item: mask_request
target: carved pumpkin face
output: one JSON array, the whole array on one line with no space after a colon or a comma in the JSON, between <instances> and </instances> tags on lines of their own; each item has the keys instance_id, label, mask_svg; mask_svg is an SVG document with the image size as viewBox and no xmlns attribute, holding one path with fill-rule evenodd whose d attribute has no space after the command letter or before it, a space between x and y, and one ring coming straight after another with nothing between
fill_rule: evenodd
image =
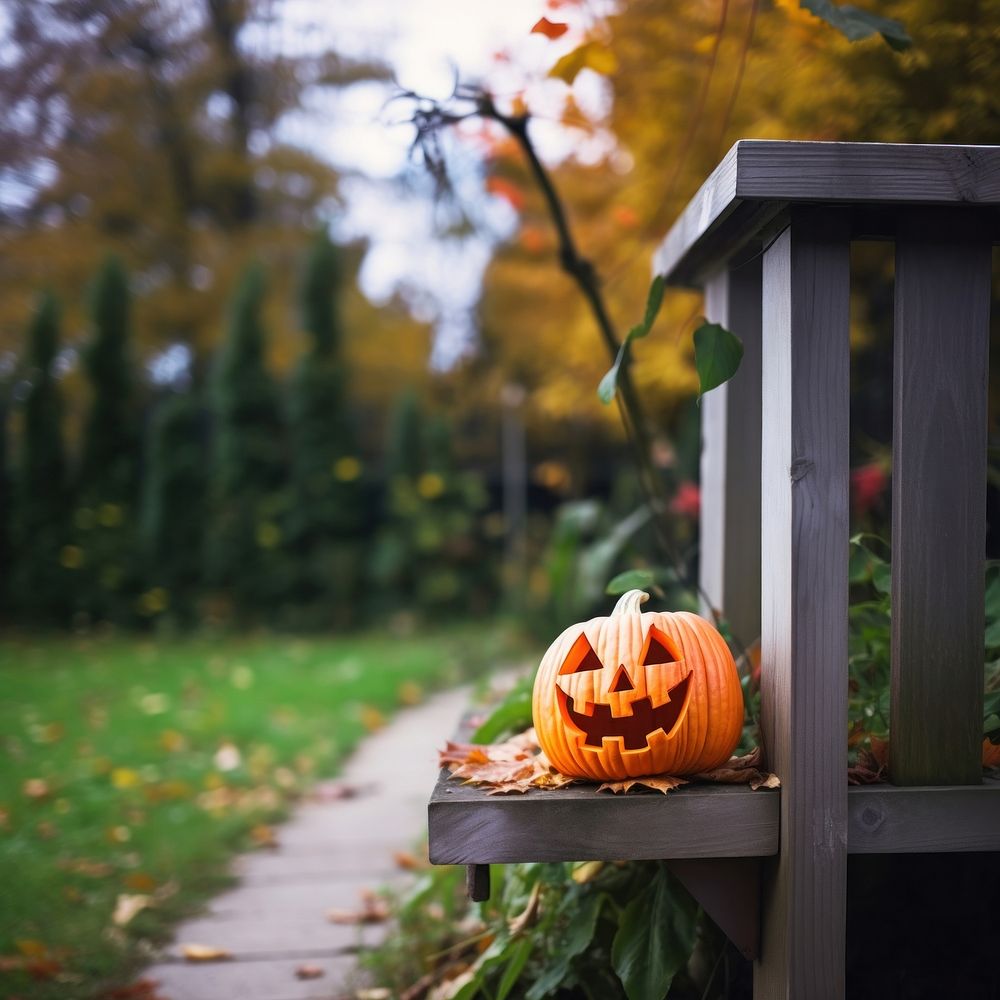
<instances>
[{"instance_id":1,"label":"carved pumpkin face","mask_svg":"<svg viewBox=\"0 0 1000 1000\"><path fill-rule=\"evenodd\" d=\"M649 595L634 590L621 599L610 617L594 619L566 630L545 654L533 688L533 717L540 745L554 766L565 774L607 780L662 773L685 774L708 770L727 760L739 739L743 715L742 693L735 664L723 639L707 621L691 613L640 613L639 606Z\"/></svg>"}]
</instances>

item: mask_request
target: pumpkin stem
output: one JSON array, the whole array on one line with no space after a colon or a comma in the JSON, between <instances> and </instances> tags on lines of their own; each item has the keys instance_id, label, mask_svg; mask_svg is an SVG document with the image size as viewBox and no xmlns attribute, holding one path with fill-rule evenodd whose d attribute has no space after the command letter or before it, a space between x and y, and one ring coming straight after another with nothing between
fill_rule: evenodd
<instances>
[{"instance_id":1,"label":"pumpkin stem","mask_svg":"<svg viewBox=\"0 0 1000 1000\"><path fill-rule=\"evenodd\" d=\"M638 589L634 589L627 592L620 597L612 612L612 616L622 614L636 614L641 613L641 605L649 600L649 594Z\"/></svg>"}]
</instances>

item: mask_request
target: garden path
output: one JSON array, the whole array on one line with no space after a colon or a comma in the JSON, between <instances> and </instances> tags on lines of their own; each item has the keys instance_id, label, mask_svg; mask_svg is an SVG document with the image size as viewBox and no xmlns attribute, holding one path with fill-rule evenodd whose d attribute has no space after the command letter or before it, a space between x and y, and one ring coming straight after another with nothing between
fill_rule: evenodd
<instances>
[{"instance_id":1,"label":"garden path","mask_svg":"<svg viewBox=\"0 0 1000 1000\"><path fill-rule=\"evenodd\" d=\"M436 753L469 704L469 689L463 688L436 695L422 705L399 713L386 727L369 737L346 763L337 785L358 790L357 796L304 803L277 832L278 846L239 857L235 869L240 884L214 899L205 913L178 926L175 941L142 976L158 983L158 996L166 1000L325 1000L353 996L364 978L357 968L357 949L374 946L390 929L383 924L337 925L326 919L328 910L358 911L362 905L360 892L405 880L393 854L412 849L426 825L426 802L437 775ZM229 961L194 963L185 960L180 946L195 943L231 952ZM317 978L297 978L304 966L323 971Z\"/></svg>"}]
</instances>

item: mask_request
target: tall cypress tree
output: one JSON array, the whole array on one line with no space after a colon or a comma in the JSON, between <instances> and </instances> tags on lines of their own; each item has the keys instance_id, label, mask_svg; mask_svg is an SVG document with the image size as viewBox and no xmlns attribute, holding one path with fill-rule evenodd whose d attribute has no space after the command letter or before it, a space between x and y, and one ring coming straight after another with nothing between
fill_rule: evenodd
<instances>
[{"instance_id":1,"label":"tall cypress tree","mask_svg":"<svg viewBox=\"0 0 1000 1000\"><path fill-rule=\"evenodd\" d=\"M81 555L81 585L75 588L75 607L90 620L132 621L137 593L136 522L140 456L140 436L132 360L130 356L130 297L127 273L118 257L107 256L95 279L90 295L91 338L83 353L83 367L91 387L91 400L83 432L81 459L76 486L75 545Z\"/></svg>"},{"instance_id":2,"label":"tall cypress tree","mask_svg":"<svg viewBox=\"0 0 1000 1000\"><path fill-rule=\"evenodd\" d=\"M171 394L159 404L151 422L149 433L141 519L141 533L146 589L140 600L140 611L150 619L166 613L169 618L184 623L193 618L198 594L203 583L204 545L206 532L207 446L204 414L199 396L190 392Z\"/></svg>"},{"instance_id":3,"label":"tall cypress tree","mask_svg":"<svg viewBox=\"0 0 1000 1000\"><path fill-rule=\"evenodd\" d=\"M214 515L208 550L209 577L212 583L231 597L237 611L244 619L270 612L289 584L282 525L285 521L288 496L284 433L276 387L265 363L265 336L261 316L264 289L262 270L254 265L245 272L232 304L227 338L217 362L210 392L215 434L212 493Z\"/></svg>"},{"instance_id":4,"label":"tall cypress tree","mask_svg":"<svg viewBox=\"0 0 1000 1000\"><path fill-rule=\"evenodd\" d=\"M17 460L11 511L13 570L9 577L11 602L19 618L33 623L65 622L73 570L79 567L76 550L67 547L70 514L62 426L62 399L51 369L58 353L59 310L56 300L49 294L42 295L28 330L25 355L28 389L21 402L23 429Z\"/></svg>"},{"instance_id":5,"label":"tall cypress tree","mask_svg":"<svg viewBox=\"0 0 1000 1000\"><path fill-rule=\"evenodd\" d=\"M356 436L349 408L347 388L348 378L340 350L341 326L337 305L340 279L337 250L324 232L316 237L307 260L301 292L302 319L311 342L295 373L290 388L290 425L293 461L293 503L288 522L296 562L294 604L288 615L294 623L311 626L351 623L355 616L359 576L363 554L364 498Z\"/></svg>"}]
</instances>

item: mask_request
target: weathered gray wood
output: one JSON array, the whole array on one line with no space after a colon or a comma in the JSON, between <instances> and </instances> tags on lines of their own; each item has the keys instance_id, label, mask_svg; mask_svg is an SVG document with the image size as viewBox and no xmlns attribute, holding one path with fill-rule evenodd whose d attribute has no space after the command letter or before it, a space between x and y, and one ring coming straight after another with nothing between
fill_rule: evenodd
<instances>
[{"instance_id":1,"label":"weathered gray wood","mask_svg":"<svg viewBox=\"0 0 1000 1000\"><path fill-rule=\"evenodd\" d=\"M988 780L978 785L942 787L906 787L879 785L851 788L848 797L849 822L848 849L850 853L918 853L1000 851L1000 781Z\"/></svg>"},{"instance_id":2,"label":"weathered gray wood","mask_svg":"<svg viewBox=\"0 0 1000 1000\"><path fill-rule=\"evenodd\" d=\"M723 613L739 642L749 646L760 634L760 564L761 348L761 258L758 254L741 262L735 262L717 273L705 288L706 318L724 325L743 341L744 354L739 371L731 380L708 393L701 402L702 434L700 540L700 584L713 608Z\"/></svg>"},{"instance_id":3,"label":"weathered gray wood","mask_svg":"<svg viewBox=\"0 0 1000 1000\"><path fill-rule=\"evenodd\" d=\"M770 766L782 780L780 852L765 881L761 958L754 969L756 998L842 998L844 990L846 895L846 767L849 346L848 334L849 243L842 218L835 211L794 209L790 225L765 253L763 267L763 366L762 547L768 567L762 582L762 730Z\"/></svg>"},{"instance_id":4,"label":"weathered gray wood","mask_svg":"<svg viewBox=\"0 0 1000 1000\"><path fill-rule=\"evenodd\" d=\"M747 242L766 235L770 226L790 202L848 203L863 206L892 206L919 204L994 206L1000 204L1000 147L744 140L736 143L682 213L657 251L653 268L674 284L696 284L700 276L718 268L725 258Z\"/></svg>"},{"instance_id":5,"label":"weathered gray wood","mask_svg":"<svg viewBox=\"0 0 1000 1000\"><path fill-rule=\"evenodd\" d=\"M435 864L475 864L578 860L644 860L686 858L764 856L778 850L778 790L752 791L744 786L690 786L668 794L617 796L599 792L591 785L505 796L490 796L483 790L441 777L428 806L430 860Z\"/></svg>"},{"instance_id":6,"label":"weathered gray wood","mask_svg":"<svg viewBox=\"0 0 1000 1000\"><path fill-rule=\"evenodd\" d=\"M892 553L892 653L890 771L894 783L907 785L980 783L984 670L984 603L987 392L991 264L991 245L979 232L954 228L940 213L915 214L908 231L896 240Z\"/></svg>"}]
</instances>

